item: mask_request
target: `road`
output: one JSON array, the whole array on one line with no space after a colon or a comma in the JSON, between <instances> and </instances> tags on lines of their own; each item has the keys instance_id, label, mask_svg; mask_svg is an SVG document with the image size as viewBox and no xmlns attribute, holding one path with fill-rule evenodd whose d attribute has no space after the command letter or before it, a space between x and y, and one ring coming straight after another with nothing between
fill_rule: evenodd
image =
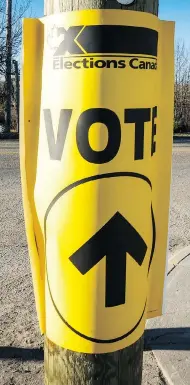
<instances>
[{"instance_id":1,"label":"road","mask_svg":"<svg viewBox=\"0 0 190 385\"><path fill-rule=\"evenodd\" d=\"M1 374L0 379L0 385L39 385L43 384L42 376L43 356L41 349L42 345L42 339L39 334L33 295L30 269L24 227L23 211L22 207L18 149L18 142L0 142L0 224L1 228L0 247L0 342L0 370Z\"/></svg>"},{"instance_id":2,"label":"road","mask_svg":"<svg viewBox=\"0 0 190 385\"><path fill-rule=\"evenodd\" d=\"M14 141L8 142L3 140L0 144L0 223L1 227L0 248L0 306L0 370L1 374L0 379L0 385L41 385L43 382L43 353L42 351L43 341L39 334L34 301L26 240L25 236L23 215L21 199L21 192L18 149L18 142ZM175 250L190 244L190 144L174 145L173 154L173 173L169 245L170 253L173 253ZM162 384L160 374L151 353L145 353L144 385L149 383L152 385ZM146 383L147 373L150 381ZM150 380L151 372L153 376Z\"/></svg>"},{"instance_id":3,"label":"road","mask_svg":"<svg viewBox=\"0 0 190 385\"><path fill-rule=\"evenodd\" d=\"M177 250L183 247L190 245L190 143L183 143L181 144L175 144L173 150L173 159L172 182L171 201L170 216L169 239L169 249L172 254Z\"/></svg>"}]
</instances>

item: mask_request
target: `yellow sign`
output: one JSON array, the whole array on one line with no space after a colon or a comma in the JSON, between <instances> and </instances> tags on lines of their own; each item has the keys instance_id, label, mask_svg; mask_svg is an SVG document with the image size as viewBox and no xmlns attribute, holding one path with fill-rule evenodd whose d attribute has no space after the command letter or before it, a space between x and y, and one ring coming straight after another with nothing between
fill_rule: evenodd
<instances>
[{"instance_id":1,"label":"yellow sign","mask_svg":"<svg viewBox=\"0 0 190 385\"><path fill-rule=\"evenodd\" d=\"M39 19L28 19L24 21L21 143L21 168L25 217L37 308L41 329L56 344L71 350L88 353L100 353L116 351L130 345L143 335L146 318L162 315L162 309L167 240L173 123L174 54L173 49L174 23L164 22L152 15L129 11L95 10L66 13Z\"/></svg>"}]
</instances>

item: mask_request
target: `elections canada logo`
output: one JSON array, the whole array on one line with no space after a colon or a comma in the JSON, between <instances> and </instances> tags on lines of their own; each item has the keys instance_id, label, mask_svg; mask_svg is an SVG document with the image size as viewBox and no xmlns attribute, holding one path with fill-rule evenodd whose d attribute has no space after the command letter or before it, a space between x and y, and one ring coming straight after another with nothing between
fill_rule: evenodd
<instances>
[{"instance_id":1,"label":"elections canada logo","mask_svg":"<svg viewBox=\"0 0 190 385\"><path fill-rule=\"evenodd\" d=\"M158 36L158 32L149 28L118 25L92 25L86 26L82 25L76 26L71 26L67 29L62 26L53 25L49 30L47 34L47 42L49 47L53 53L53 70L70 70L91 69L95 68L100 69L106 68L107 69L124 69L129 68L143 70L157 70Z\"/></svg>"},{"instance_id":2,"label":"elections canada logo","mask_svg":"<svg viewBox=\"0 0 190 385\"><path fill-rule=\"evenodd\" d=\"M47 35L47 43L50 49L55 52L58 47L63 39L63 37L60 33L60 28L55 25L54 25L48 30Z\"/></svg>"}]
</instances>

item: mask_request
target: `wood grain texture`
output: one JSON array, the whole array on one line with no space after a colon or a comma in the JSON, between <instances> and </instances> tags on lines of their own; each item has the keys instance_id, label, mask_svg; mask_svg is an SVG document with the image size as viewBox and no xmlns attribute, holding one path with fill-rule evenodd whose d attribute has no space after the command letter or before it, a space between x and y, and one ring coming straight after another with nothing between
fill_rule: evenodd
<instances>
[{"instance_id":1,"label":"wood grain texture","mask_svg":"<svg viewBox=\"0 0 190 385\"><path fill-rule=\"evenodd\" d=\"M103 9L107 8L112 9L127 9L144 12L148 12L153 14L158 15L159 0L136 0L132 5L128 6L123 6L115 0L58 0L45 0L44 11L45 15L67 11L87 9Z\"/></svg>"},{"instance_id":2,"label":"wood grain texture","mask_svg":"<svg viewBox=\"0 0 190 385\"><path fill-rule=\"evenodd\" d=\"M51 342L46 337L45 342L45 384L48 385L141 385L142 373L143 351L144 340L143 337L133 345L129 347L114 353L98 354L83 354L70 351L59 347Z\"/></svg>"},{"instance_id":3,"label":"wood grain texture","mask_svg":"<svg viewBox=\"0 0 190 385\"><path fill-rule=\"evenodd\" d=\"M143 337L133 345L129 347L114 353L100 354L81 354L61 348L51 342L45 337L45 384L48 385L140 385L142 378L143 346L145 342ZM134 4L128 7L122 6L115 0L44 0L44 11L45 15L67 11L87 9L129 9L137 11L147 12L158 15L159 0L136 0Z\"/></svg>"}]
</instances>

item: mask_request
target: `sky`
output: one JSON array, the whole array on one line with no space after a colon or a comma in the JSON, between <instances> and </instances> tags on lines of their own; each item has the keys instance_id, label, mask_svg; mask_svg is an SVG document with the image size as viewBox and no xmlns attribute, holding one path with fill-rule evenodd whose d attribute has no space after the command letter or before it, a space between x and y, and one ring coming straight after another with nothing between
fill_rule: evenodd
<instances>
[{"instance_id":1,"label":"sky","mask_svg":"<svg viewBox=\"0 0 190 385\"><path fill-rule=\"evenodd\" d=\"M185 40L186 46L190 48L190 0L160 0L160 4L159 17L165 20L171 20L176 21L176 40L180 39ZM43 6L44 0L32 0L32 8L34 13L36 17L41 17L43 14Z\"/></svg>"}]
</instances>

